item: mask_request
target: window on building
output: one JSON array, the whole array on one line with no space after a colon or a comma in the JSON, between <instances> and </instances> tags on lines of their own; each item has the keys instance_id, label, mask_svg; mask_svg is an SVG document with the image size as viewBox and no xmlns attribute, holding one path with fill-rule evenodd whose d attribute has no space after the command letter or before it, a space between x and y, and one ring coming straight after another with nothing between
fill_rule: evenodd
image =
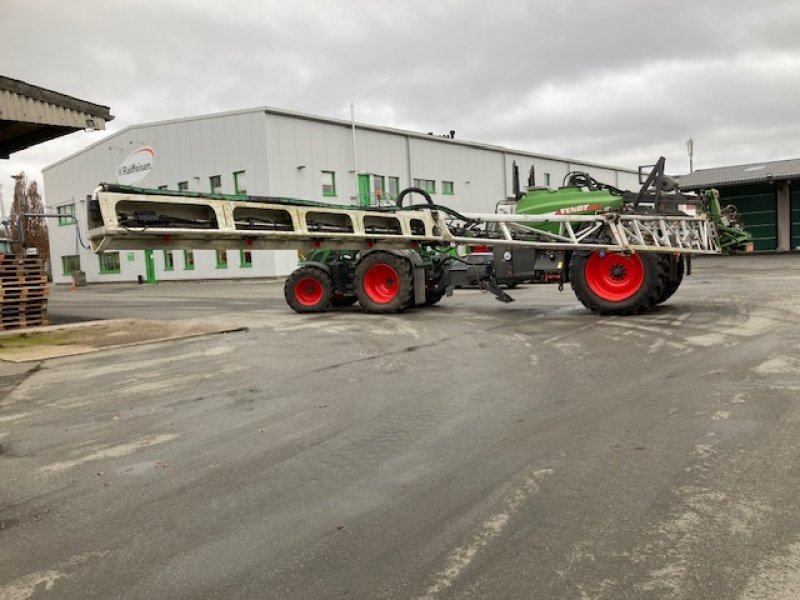
<instances>
[{"instance_id":1,"label":"window on building","mask_svg":"<svg viewBox=\"0 0 800 600\"><path fill-rule=\"evenodd\" d=\"M174 270L174 256L173 251L169 250L164 250L164 271L170 271Z\"/></svg>"},{"instance_id":2,"label":"window on building","mask_svg":"<svg viewBox=\"0 0 800 600\"><path fill-rule=\"evenodd\" d=\"M182 182L178 182L177 187L178 191L188 191L189 187L188 181L180 181Z\"/></svg>"},{"instance_id":3,"label":"window on building","mask_svg":"<svg viewBox=\"0 0 800 600\"><path fill-rule=\"evenodd\" d=\"M385 180L384 176L377 175L373 175L372 180L372 193L378 204L383 197L385 192Z\"/></svg>"},{"instance_id":4,"label":"window on building","mask_svg":"<svg viewBox=\"0 0 800 600\"><path fill-rule=\"evenodd\" d=\"M240 267L245 268L252 267L252 252L249 250L240 250Z\"/></svg>"},{"instance_id":5,"label":"window on building","mask_svg":"<svg viewBox=\"0 0 800 600\"><path fill-rule=\"evenodd\" d=\"M80 265L80 259L79 255L68 255L66 256L62 256L62 263L63 275L67 276L71 276L75 272L81 270Z\"/></svg>"},{"instance_id":6,"label":"window on building","mask_svg":"<svg viewBox=\"0 0 800 600\"><path fill-rule=\"evenodd\" d=\"M550 186L551 182L551 178L550 173L545 173L547 172L543 173L544 179L544 185L546 186Z\"/></svg>"},{"instance_id":7,"label":"window on building","mask_svg":"<svg viewBox=\"0 0 800 600\"><path fill-rule=\"evenodd\" d=\"M184 270L194 270L195 266L193 250L184 250Z\"/></svg>"},{"instance_id":8,"label":"window on building","mask_svg":"<svg viewBox=\"0 0 800 600\"><path fill-rule=\"evenodd\" d=\"M110 253L102 253L98 255L100 271L101 274L112 274L121 272L120 259L120 252L112 252Z\"/></svg>"},{"instance_id":9,"label":"window on building","mask_svg":"<svg viewBox=\"0 0 800 600\"><path fill-rule=\"evenodd\" d=\"M445 195L454 195L454 183L451 181L442 181L442 194Z\"/></svg>"},{"instance_id":10,"label":"window on building","mask_svg":"<svg viewBox=\"0 0 800 600\"><path fill-rule=\"evenodd\" d=\"M434 180L420 179L413 179L413 186L418 187L424 190L430 194L435 194L436 185Z\"/></svg>"},{"instance_id":11,"label":"window on building","mask_svg":"<svg viewBox=\"0 0 800 600\"><path fill-rule=\"evenodd\" d=\"M390 176L388 179L388 187L387 189L388 199L394 200L398 197L399 193L399 178Z\"/></svg>"},{"instance_id":12,"label":"window on building","mask_svg":"<svg viewBox=\"0 0 800 600\"><path fill-rule=\"evenodd\" d=\"M220 269L227 268L228 264L227 251L225 250L216 250L216 268Z\"/></svg>"},{"instance_id":13,"label":"window on building","mask_svg":"<svg viewBox=\"0 0 800 600\"><path fill-rule=\"evenodd\" d=\"M157 190L168 190L168 186L166 185L161 185L163 186L158 186Z\"/></svg>"},{"instance_id":14,"label":"window on building","mask_svg":"<svg viewBox=\"0 0 800 600\"><path fill-rule=\"evenodd\" d=\"M62 205L56 207L56 212L59 216L58 215L57 221L58 225L71 225L75 223L73 217L75 213L75 204L73 203L71 204Z\"/></svg>"},{"instance_id":15,"label":"window on building","mask_svg":"<svg viewBox=\"0 0 800 600\"><path fill-rule=\"evenodd\" d=\"M323 196L329 196L333 197L337 195L336 190L335 172L331 171L322 171L322 190Z\"/></svg>"},{"instance_id":16,"label":"window on building","mask_svg":"<svg viewBox=\"0 0 800 600\"><path fill-rule=\"evenodd\" d=\"M247 194L246 177L245 171L238 171L233 173L234 187L234 193L241 195Z\"/></svg>"},{"instance_id":17,"label":"window on building","mask_svg":"<svg viewBox=\"0 0 800 600\"><path fill-rule=\"evenodd\" d=\"M220 175L214 175L209 178L210 193L214 194L222 194L222 183Z\"/></svg>"}]
</instances>

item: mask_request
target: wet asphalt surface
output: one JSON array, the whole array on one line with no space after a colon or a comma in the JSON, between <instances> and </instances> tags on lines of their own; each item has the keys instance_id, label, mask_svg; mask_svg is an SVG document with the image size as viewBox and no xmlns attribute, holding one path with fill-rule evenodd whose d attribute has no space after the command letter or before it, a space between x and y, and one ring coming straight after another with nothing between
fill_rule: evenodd
<instances>
[{"instance_id":1,"label":"wet asphalt surface","mask_svg":"<svg viewBox=\"0 0 800 600\"><path fill-rule=\"evenodd\" d=\"M670 301L649 315L622 318L593 316L555 286L528 286L512 292L517 301L507 306L476 290L458 291L439 305L394 316L365 315L357 307L319 315L295 315L285 306L279 282L92 286L74 291L58 287L51 294L50 315L54 323L91 318L205 318L249 327L248 331L125 348L25 365L0 364L0 599L477 598L794 598L800 591L800 270L800 256L789 255L697 260L693 274Z\"/></svg>"}]
</instances>

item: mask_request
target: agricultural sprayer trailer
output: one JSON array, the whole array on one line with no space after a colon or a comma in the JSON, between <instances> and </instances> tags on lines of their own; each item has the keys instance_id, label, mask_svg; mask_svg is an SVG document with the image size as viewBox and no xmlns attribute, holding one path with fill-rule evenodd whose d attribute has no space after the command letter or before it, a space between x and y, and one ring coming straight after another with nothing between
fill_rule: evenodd
<instances>
[{"instance_id":1,"label":"agricultural sprayer trailer","mask_svg":"<svg viewBox=\"0 0 800 600\"><path fill-rule=\"evenodd\" d=\"M89 237L93 250L184 249L297 249L305 260L287 279L283 290L288 305L298 313L317 312L358 302L367 312L396 313L412 306L432 306L460 286L481 286L503 302L513 301L507 289L523 283L553 283L562 289L568 282L581 303L596 314L635 315L666 301L677 291L685 275L690 274L692 256L749 251L752 241L736 218L734 207L721 208L714 189L699 195L681 193L674 181L664 173L664 158L641 174L639 191L624 191L602 183L583 172L570 172L559 189L537 187L531 170L526 191L520 190L518 170L513 171L514 197L499 203L495 214L468 214L435 203L422 188L405 188L391 205L366 207L337 205L290 198L254 196L235 196L166 191L100 184L88 204Z\"/></svg>"}]
</instances>

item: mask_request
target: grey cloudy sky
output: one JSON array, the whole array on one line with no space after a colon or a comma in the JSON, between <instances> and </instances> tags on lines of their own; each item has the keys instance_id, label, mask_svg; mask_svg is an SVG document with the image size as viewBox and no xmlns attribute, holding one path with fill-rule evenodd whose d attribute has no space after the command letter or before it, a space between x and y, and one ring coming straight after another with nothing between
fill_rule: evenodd
<instances>
[{"instance_id":1,"label":"grey cloudy sky","mask_svg":"<svg viewBox=\"0 0 800 600\"><path fill-rule=\"evenodd\" d=\"M227 0L0 0L0 74L111 107L115 118L106 132L81 132L14 155L0 164L0 183L8 200L11 174L23 170L41 181L40 168L131 124L265 105L347 119L353 101L357 121L439 134L454 129L458 138L633 168L666 155L671 173L687 173L686 139L695 139L695 168L800 157L800 2L795 1L493 0Z\"/></svg>"}]
</instances>

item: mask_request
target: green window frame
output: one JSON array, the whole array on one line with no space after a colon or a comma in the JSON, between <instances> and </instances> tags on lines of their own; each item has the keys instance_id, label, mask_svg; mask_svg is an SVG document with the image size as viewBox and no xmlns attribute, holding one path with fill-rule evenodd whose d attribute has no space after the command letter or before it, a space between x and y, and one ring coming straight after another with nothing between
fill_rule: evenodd
<instances>
[{"instance_id":1,"label":"green window frame","mask_svg":"<svg viewBox=\"0 0 800 600\"><path fill-rule=\"evenodd\" d=\"M57 222L59 226L64 225L73 225L75 222L74 218L75 212L75 203L68 204L62 205L56 207L56 212L58 215Z\"/></svg>"},{"instance_id":2,"label":"green window frame","mask_svg":"<svg viewBox=\"0 0 800 600\"><path fill-rule=\"evenodd\" d=\"M252 267L252 251L248 250L240 250L240 268L248 268Z\"/></svg>"},{"instance_id":3,"label":"green window frame","mask_svg":"<svg viewBox=\"0 0 800 600\"><path fill-rule=\"evenodd\" d=\"M238 171L233 173L234 193L238 195L243 195L247 194L246 175L246 171Z\"/></svg>"},{"instance_id":4,"label":"green window frame","mask_svg":"<svg viewBox=\"0 0 800 600\"><path fill-rule=\"evenodd\" d=\"M445 195L454 195L454 183L451 181L442 181L442 194Z\"/></svg>"},{"instance_id":5,"label":"green window frame","mask_svg":"<svg viewBox=\"0 0 800 600\"><path fill-rule=\"evenodd\" d=\"M174 271L174 255L172 250L163 250L164 258L164 271Z\"/></svg>"},{"instance_id":6,"label":"green window frame","mask_svg":"<svg viewBox=\"0 0 800 600\"><path fill-rule=\"evenodd\" d=\"M111 252L109 253L102 253L98 255L100 274L117 274L121 273L120 252Z\"/></svg>"},{"instance_id":7,"label":"green window frame","mask_svg":"<svg viewBox=\"0 0 800 600\"><path fill-rule=\"evenodd\" d=\"M216 266L217 269L226 269L228 266L227 250L215 250Z\"/></svg>"},{"instance_id":8,"label":"green window frame","mask_svg":"<svg viewBox=\"0 0 800 600\"><path fill-rule=\"evenodd\" d=\"M193 250L183 250L184 260L184 270L194 270L195 266Z\"/></svg>"},{"instance_id":9,"label":"green window frame","mask_svg":"<svg viewBox=\"0 0 800 600\"><path fill-rule=\"evenodd\" d=\"M163 186L158 186L157 190L168 190L168 186L166 185L161 185Z\"/></svg>"},{"instance_id":10,"label":"green window frame","mask_svg":"<svg viewBox=\"0 0 800 600\"><path fill-rule=\"evenodd\" d=\"M322 192L323 196L328 197L337 197L336 182L336 176L335 171L326 171L322 170Z\"/></svg>"},{"instance_id":11,"label":"green window frame","mask_svg":"<svg viewBox=\"0 0 800 600\"><path fill-rule=\"evenodd\" d=\"M81 270L80 265L80 255L66 255L61 257L62 267L64 276L71 276L75 272Z\"/></svg>"},{"instance_id":12,"label":"green window frame","mask_svg":"<svg viewBox=\"0 0 800 600\"><path fill-rule=\"evenodd\" d=\"M389 200L396 200L399 194L400 189L399 177L395 177L389 176L388 179L387 196Z\"/></svg>"},{"instance_id":13,"label":"green window frame","mask_svg":"<svg viewBox=\"0 0 800 600\"><path fill-rule=\"evenodd\" d=\"M435 180L419 179L413 179L413 187L418 187L422 189L430 194L436 194L436 184Z\"/></svg>"},{"instance_id":14,"label":"green window frame","mask_svg":"<svg viewBox=\"0 0 800 600\"><path fill-rule=\"evenodd\" d=\"M177 190L180 191L188 191L189 187L189 185L188 181L182 181L177 183Z\"/></svg>"},{"instance_id":15,"label":"green window frame","mask_svg":"<svg viewBox=\"0 0 800 600\"><path fill-rule=\"evenodd\" d=\"M222 194L222 180L221 175L215 175L210 177L209 178L209 189L212 194Z\"/></svg>"}]
</instances>

